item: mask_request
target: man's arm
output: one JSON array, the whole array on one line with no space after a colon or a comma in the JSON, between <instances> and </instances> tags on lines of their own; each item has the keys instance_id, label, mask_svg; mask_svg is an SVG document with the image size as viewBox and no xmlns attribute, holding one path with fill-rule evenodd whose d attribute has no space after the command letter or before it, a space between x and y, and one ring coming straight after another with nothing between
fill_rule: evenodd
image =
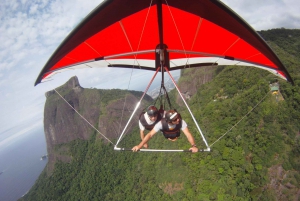
<instances>
[{"instance_id":1,"label":"man's arm","mask_svg":"<svg viewBox=\"0 0 300 201\"><path fill-rule=\"evenodd\" d=\"M144 130L140 130L140 135L142 141L145 137ZM148 144L146 142L144 145L145 148L148 148Z\"/></svg>"},{"instance_id":2,"label":"man's arm","mask_svg":"<svg viewBox=\"0 0 300 201\"><path fill-rule=\"evenodd\" d=\"M144 139L145 135L144 133L145 129L145 128L142 124L140 120L139 121L140 135L142 141ZM148 144L147 143L143 145L145 146L143 147L148 148Z\"/></svg>"},{"instance_id":3,"label":"man's arm","mask_svg":"<svg viewBox=\"0 0 300 201\"><path fill-rule=\"evenodd\" d=\"M142 148L142 146L148 142L156 133L155 129L152 129L144 138L139 145L136 146L131 149L135 152Z\"/></svg>"},{"instance_id":4,"label":"man's arm","mask_svg":"<svg viewBox=\"0 0 300 201\"><path fill-rule=\"evenodd\" d=\"M198 149L195 145L194 137L192 135L187 127L182 130L186 136L188 140L192 146L189 150L191 150L193 152L198 152Z\"/></svg>"}]
</instances>

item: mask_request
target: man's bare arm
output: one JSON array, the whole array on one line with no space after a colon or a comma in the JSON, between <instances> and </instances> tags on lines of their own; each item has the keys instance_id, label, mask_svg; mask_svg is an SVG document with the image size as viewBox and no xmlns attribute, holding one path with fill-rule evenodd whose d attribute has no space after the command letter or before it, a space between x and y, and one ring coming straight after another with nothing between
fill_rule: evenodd
<instances>
[{"instance_id":1,"label":"man's bare arm","mask_svg":"<svg viewBox=\"0 0 300 201\"><path fill-rule=\"evenodd\" d=\"M198 149L195 144L194 138L187 127L186 128L182 130L186 136L188 140L192 146L189 150L191 150L193 152L198 152Z\"/></svg>"},{"instance_id":2,"label":"man's bare arm","mask_svg":"<svg viewBox=\"0 0 300 201\"><path fill-rule=\"evenodd\" d=\"M153 128L144 138L139 145L136 146L132 148L133 151L137 151L142 148L142 146L148 142L156 133L156 132Z\"/></svg>"}]
</instances>

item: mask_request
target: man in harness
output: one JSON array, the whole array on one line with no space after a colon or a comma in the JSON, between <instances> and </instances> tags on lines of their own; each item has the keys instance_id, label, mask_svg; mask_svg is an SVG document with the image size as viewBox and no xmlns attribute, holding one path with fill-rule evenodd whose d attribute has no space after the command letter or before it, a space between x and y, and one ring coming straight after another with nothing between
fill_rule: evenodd
<instances>
[{"instance_id":1,"label":"man in harness","mask_svg":"<svg viewBox=\"0 0 300 201\"><path fill-rule=\"evenodd\" d=\"M174 141L180 136L180 130L182 130L185 135L190 143L192 148L188 149L193 152L198 152L198 148L197 148L193 137L189 130L188 130L186 122L182 120L180 114L174 110L168 110L164 118L162 120L155 124L154 128L143 138L140 144L131 149L135 152L142 148L159 130L162 131L163 135L168 139Z\"/></svg>"},{"instance_id":2,"label":"man in harness","mask_svg":"<svg viewBox=\"0 0 300 201\"><path fill-rule=\"evenodd\" d=\"M154 106L152 105L148 107L146 112L142 112L139 118L139 122L140 134L141 140L143 140L145 136L145 135L144 131L146 130L150 131L154 128L155 124L161 121L163 114L159 113L162 111L160 110L159 110ZM148 144L146 143L142 146L144 146L144 148L148 148Z\"/></svg>"}]
</instances>

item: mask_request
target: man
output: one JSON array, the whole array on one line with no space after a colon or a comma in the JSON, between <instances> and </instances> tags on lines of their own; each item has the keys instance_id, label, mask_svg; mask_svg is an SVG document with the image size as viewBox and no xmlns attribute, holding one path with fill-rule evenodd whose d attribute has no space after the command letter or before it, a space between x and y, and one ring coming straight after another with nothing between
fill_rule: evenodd
<instances>
[{"instance_id":1,"label":"man","mask_svg":"<svg viewBox=\"0 0 300 201\"><path fill-rule=\"evenodd\" d=\"M189 130L188 130L186 122L182 120L180 114L178 113L174 110L170 110L166 113L165 118L162 119L162 120L155 124L154 128L143 138L141 143L131 149L135 152L142 148L159 130L161 130L165 137L170 140L174 141L178 138L180 134L180 130L182 130L185 135L192 146L189 150L193 152L193 153L198 152L198 148L197 148L193 137Z\"/></svg>"},{"instance_id":2,"label":"man","mask_svg":"<svg viewBox=\"0 0 300 201\"><path fill-rule=\"evenodd\" d=\"M139 120L140 136L142 141L144 139L145 135L144 131L146 130L151 131L154 127L156 123L157 123L162 119L162 115L155 106L152 105L147 108L147 112L144 112L140 115ZM146 142L143 146L146 148L148 148L148 144Z\"/></svg>"}]
</instances>

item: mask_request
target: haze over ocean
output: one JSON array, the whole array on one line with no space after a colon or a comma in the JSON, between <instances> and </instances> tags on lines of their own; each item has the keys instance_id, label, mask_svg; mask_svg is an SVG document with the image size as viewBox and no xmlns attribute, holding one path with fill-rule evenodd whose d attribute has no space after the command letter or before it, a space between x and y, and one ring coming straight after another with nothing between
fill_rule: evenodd
<instances>
[{"instance_id":1,"label":"haze over ocean","mask_svg":"<svg viewBox=\"0 0 300 201\"><path fill-rule=\"evenodd\" d=\"M47 163L47 159L41 161L40 159L42 155L47 154L45 138L43 128L33 130L29 131L30 133L26 134L26 137L19 139L15 142L9 146L0 150L0 172L4 172L0 176L0 201L16 201L30 189L36 180L43 170Z\"/></svg>"},{"instance_id":2,"label":"haze over ocean","mask_svg":"<svg viewBox=\"0 0 300 201\"><path fill-rule=\"evenodd\" d=\"M48 160L40 160L41 156L47 154L47 147L43 127L37 127L34 124L31 129L21 135L15 134L15 138L9 142L4 143L6 135L13 131L8 131L8 133L0 133L0 143L2 142L0 149L0 172L4 172L0 176L0 201L15 201L17 200L29 191L45 167ZM144 91L149 81L148 78L142 77L135 82L130 90ZM148 92L158 91L161 84L161 76L160 72L153 82ZM180 76L180 71L173 71L172 75L177 82ZM166 85L172 82L171 81L168 75L166 75L165 82ZM16 129L13 130L17 133Z\"/></svg>"}]
</instances>

